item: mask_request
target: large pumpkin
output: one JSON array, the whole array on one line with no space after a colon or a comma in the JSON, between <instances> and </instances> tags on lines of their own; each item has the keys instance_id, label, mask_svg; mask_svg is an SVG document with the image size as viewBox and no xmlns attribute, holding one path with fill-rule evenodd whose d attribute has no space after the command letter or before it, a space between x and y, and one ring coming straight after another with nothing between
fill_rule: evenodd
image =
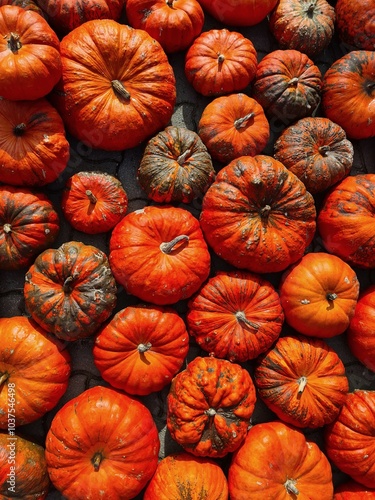
<instances>
[{"instance_id":1,"label":"large pumpkin","mask_svg":"<svg viewBox=\"0 0 375 500\"><path fill-rule=\"evenodd\" d=\"M297 499L307 499L332 500L333 492L332 472L330 464L327 458L316 443L307 440L302 431L282 422L272 421L265 423L260 423L252 427L242 445L234 454L229 468L228 479L229 492L231 500L262 500L269 499L276 500Z\"/></svg>"},{"instance_id":2,"label":"large pumpkin","mask_svg":"<svg viewBox=\"0 0 375 500\"><path fill-rule=\"evenodd\" d=\"M312 240L315 232L316 209L312 195L307 191L303 183L279 162L271 157L263 155L253 157L243 156L233 161L221 170L203 198L200 223L207 242L218 255L236 267L260 273L277 272L285 269L301 257Z\"/></svg>"},{"instance_id":3,"label":"large pumpkin","mask_svg":"<svg viewBox=\"0 0 375 500\"><path fill-rule=\"evenodd\" d=\"M41 253L36 259L25 275L24 294L25 304L29 313L36 322L47 331L59 338L68 341L72 341L92 335L111 314L116 304L116 297L117 288L106 254L96 247L75 241L68 241L56 249L50 248Z\"/></svg>"},{"instance_id":4,"label":"large pumpkin","mask_svg":"<svg viewBox=\"0 0 375 500\"><path fill-rule=\"evenodd\" d=\"M256 398L254 385L248 371L237 364L210 356L193 358L185 369L174 377L167 399L167 427L173 439L187 451L197 456L216 457L223 457L238 448L246 435L252 414L254 410Z\"/></svg>"},{"instance_id":5,"label":"large pumpkin","mask_svg":"<svg viewBox=\"0 0 375 500\"><path fill-rule=\"evenodd\" d=\"M143 30L138 30L112 20L105 19L89 21L70 32L61 40L62 77L53 94L53 100L71 134L91 147L109 150L122 150L134 147L167 125L172 115L176 97L175 77L166 55L159 43Z\"/></svg>"},{"instance_id":6,"label":"large pumpkin","mask_svg":"<svg viewBox=\"0 0 375 500\"><path fill-rule=\"evenodd\" d=\"M264 20L276 4L278 0L262 0L260 3L259 0L198 0L204 9L218 21L227 25L236 26L251 26L259 23Z\"/></svg>"},{"instance_id":7,"label":"large pumpkin","mask_svg":"<svg viewBox=\"0 0 375 500\"><path fill-rule=\"evenodd\" d=\"M203 349L217 357L227 359L232 362L242 362L255 358L268 349L278 339L283 323L284 315L280 302L279 296L272 284L258 276L247 272L232 271L230 272L219 272L213 277L208 280L188 303L188 309L186 317L189 333Z\"/></svg>"},{"instance_id":8,"label":"large pumpkin","mask_svg":"<svg viewBox=\"0 0 375 500\"><path fill-rule=\"evenodd\" d=\"M336 28L339 38L345 43L358 49L367 50L375 50L375 0L337 0L335 7L336 17Z\"/></svg>"},{"instance_id":9,"label":"large pumpkin","mask_svg":"<svg viewBox=\"0 0 375 500\"><path fill-rule=\"evenodd\" d=\"M32 320L24 316L16 316L8 318L0 318L0 334L1 338L0 357L0 408L8 411L0 411L0 429L7 429L10 423L9 418L14 417L14 422L16 426L27 424L38 419L54 407L67 389L70 372L70 357L67 351L62 349L60 344L45 332Z\"/></svg>"},{"instance_id":10,"label":"large pumpkin","mask_svg":"<svg viewBox=\"0 0 375 500\"><path fill-rule=\"evenodd\" d=\"M112 271L117 282L123 286L127 292L145 301L161 305L172 304L189 297L198 290L210 273L210 255L198 221L191 213L184 209L170 206L146 206L145 208L132 212L125 216L112 232L110 240L110 250L109 259Z\"/></svg>"},{"instance_id":11,"label":"large pumpkin","mask_svg":"<svg viewBox=\"0 0 375 500\"><path fill-rule=\"evenodd\" d=\"M343 483L341 483L335 488L333 500L375 500L375 490L366 487L352 480L348 480Z\"/></svg>"},{"instance_id":12,"label":"large pumpkin","mask_svg":"<svg viewBox=\"0 0 375 500\"><path fill-rule=\"evenodd\" d=\"M97 386L87 390L69 401L56 413L46 437L46 458L48 471L52 482L65 498L89 500L131 498L136 497L152 477L157 467L160 444L156 426L148 409L140 402L114 389Z\"/></svg>"}]
</instances>

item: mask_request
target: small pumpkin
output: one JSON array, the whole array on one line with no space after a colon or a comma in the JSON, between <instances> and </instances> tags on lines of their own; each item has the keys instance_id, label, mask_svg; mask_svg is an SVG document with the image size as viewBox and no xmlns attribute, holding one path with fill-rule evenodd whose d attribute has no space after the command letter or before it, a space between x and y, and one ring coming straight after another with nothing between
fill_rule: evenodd
<instances>
[{"instance_id":1,"label":"small pumpkin","mask_svg":"<svg viewBox=\"0 0 375 500\"><path fill-rule=\"evenodd\" d=\"M111 234L109 260L113 274L117 282L123 286L127 292L145 301L160 305L172 304L188 298L196 292L209 275L211 258L198 221L191 213L184 209L170 206L148 206L144 208L127 214L114 229Z\"/></svg>"},{"instance_id":2,"label":"small pumpkin","mask_svg":"<svg viewBox=\"0 0 375 500\"><path fill-rule=\"evenodd\" d=\"M307 117L299 120L284 130L274 144L274 157L296 175L303 182L310 193L315 194L324 191L340 181L350 173L353 164L354 152L353 145L346 137L345 131L338 125L325 117Z\"/></svg>"},{"instance_id":3,"label":"small pumpkin","mask_svg":"<svg viewBox=\"0 0 375 500\"><path fill-rule=\"evenodd\" d=\"M274 158L264 155L258 155L254 157L246 156L240 157L221 169L215 180L206 193L203 199L200 223L207 242L217 255L236 267L257 273L280 272L301 258L314 236L316 224L316 211L313 198L299 179Z\"/></svg>"},{"instance_id":4,"label":"small pumpkin","mask_svg":"<svg viewBox=\"0 0 375 500\"><path fill-rule=\"evenodd\" d=\"M200 3L205 10L218 21L225 24L233 26L253 26L263 21L275 6L278 0L263 0L260 4L258 0L199 0Z\"/></svg>"},{"instance_id":5,"label":"small pumpkin","mask_svg":"<svg viewBox=\"0 0 375 500\"><path fill-rule=\"evenodd\" d=\"M95 171L82 171L74 174L68 179L64 187L61 200L61 207L64 215L68 222L76 229L88 234L96 234L110 231L121 219L125 216L128 204L128 197L120 181L115 177L105 172Z\"/></svg>"},{"instance_id":6,"label":"small pumpkin","mask_svg":"<svg viewBox=\"0 0 375 500\"><path fill-rule=\"evenodd\" d=\"M203 196L215 177L215 173L210 155L198 134L183 127L169 126L148 141L137 172L137 178L140 185L150 199L160 203L180 202L185 203L191 203L195 198Z\"/></svg>"},{"instance_id":7,"label":"small pumpkin","mask_svg":"<svg viewBox=\"0 0 375 500\"><path fill-rule=\"evenodd\" d=\"M284 316L278 293L270 282L252 273L236 271L225 272L221 271L208 280L188 303L186 318L189 333L203 349L216 357L227 359L232 362L243 362L257 357L269 348L277 339L281 332Z\"/></svg>"},{"instance_id":8,"label":"small pumpkin","mask_svg":"<svg viewBox=\"0 0 375 500\"><path fill-rule=\"evenodd\" d=\"M2 5L0 11L0 94L3 98L11 100L34 100L46 96L60 80L62 68L60 54L60 45L58 37L44 18L32 10L26 10L15 5Z\"/></svg>"},{"instance_id":9,"label":"small pumpkin","mask_svg":"<svg viewBox=\"0 0 375 500\"><path fill-rule=\"evenodd\" d=\"M348 264L338 257L324 252L315 252L304 255L301 260L290 267L283 274L279 288L280 301L284 311L286 322L300 333L314 337L326 338L341 334L347 329L354 314L359 294L359 283L356 273Z\"/></svg>"},{"instance_id":10,"label":"small pumpkin","mask_svg":"<svg viewBox=\"0 0 375 500\"><path fill-rule=\"evenodd\" d=\"M335 7L336 15L336 28L339 38L345 43L357 49L364 50L375 50L375 4L374 0L337 0Z\"/></svg>"},{"instance_id":11,"label":"small pumpkin","mask_svg":"<svg viewBox=\"0 0 375 500\"><path fill-rule=\"evenodd\" d=\"M256 100L242 93L238 92L230 95L218 97L206 105L198 123L198 134L214 159L226 164L235 159L242 156L254 156L262 152L266 146L270 137L270 126L262 107Z\"/></svg>"},{"instance_id":12,"label":"small pumpkin","mask_svg":"<svg viewBox=\"0 0 375 500\"><path fill-rule=\"evenodd\" d=\"M173 53L187 49L201 32L204 24L204 13L202 8L197 0L127 0L126 5L126 14L130 25L135 28L144 30L160 43L166 53Z\"/></svg>"},{"instance_id":13,"label":"small pumpkin","mask_svg":"<svg viewBox=\"0 0 375 500\"><path fill-rule=\"evenodd\" d=\"M171 308L146 305L129 306L121 310L101 329L96 337L93 350L94 362L104 380L110 383L113 387L124 390L127 394L145 395L159 391L169 384L181 367L187 355L189 347L189 340L185 324L181 317Z\"/></svg>"},{"instance_id":14,"label":"small pumpkin","mask_svg":"<svg viewBox=\"0 0 375 500\"><path fill-rule=\"evenodd\" d=\"M333 492L332 470L328 459L315 442L307 440L302 431L282 422L271 421L257 424L251 427L245 440L238 450L234 453L229 467L228 478L229 493L231 500L262 500L266 498L278 500L300 498L315 498L321 500L332 500Z\"/></svg>"},{"instance_id":15,"label":"small pumpkin","mask_svg":"<svg viewBox=\"0 0 375 500\"><path fill-rule=\"evenodd\" d=\"M245 89L255 77L257 65L257 53L252 42L241 33L223 28L205 31L192 43L185 56L185 74L188 81L197 92L205 96L215 96L227 94Z\"/></svg>"},{"instance_id":16,"label":"small pumpkin","mask_svg":"<svg viewBox=\"0 0 375 500\"><path fill-rule=\"evenodd\" d=\"M167 397L167 427L173 439L187 451L196 456L211 457L215 458L222 457L237 449L247 434L250 419L254 410L256 398L254 385L248 371L237 364L210 356L206 357L198 357L189 362L185 370L177 374L172 381L171 387Z\"/></svg>"},{"instance_id":17,"label":"small pumpkin","mask_svg":"<svg viewBox=\"0 0 375 500\"><path fill-rule=\"evenodd\" d=\"M160 443L156 426L148 409L139 401L111 388L97 386L86 390L66 403L55 415L46 437L46 459L48 471L52 482L58 491L66 498L92 500L111 498L135 498L147 484L157 468Z\"/></svg>"},{"instance_id":18,"label":"small pumpkin","mask_svg":"<svg viewBox=\"0 0 375 500\"><path fill-rule=\"evenodd\" d=\"M0 429L8 429L8 416L14 417L16 427L30 423L40 418L53 408L54 408L67 389L70 373L70 356L55 339L51 337L32 320L24 316L16 316L8 318L0 318L0 334L2 340L0 350L0 408L9 410L0 412Z\"/></svg>"},{"instance_id":19,"label":"small pumpkin","mask_svg":"<svg viewBox=\"0 0 375 500\"><path fill-rule=\"evenodd\" d=\"M375 459L375 391L369 391L360 389L356 389L348 394L344 404L336 420L325 428L325 449L328 457L337 468L357 482L369 488L375 488L375 469L374 465Z\"/></svg>"},{"instance_id":20,"label":"small pumpkin","mask_svg":"<svg viewBox=\"0 0 375 500\"><path fill-rule=\"evenodd\" d=\"M338 355L325 341L302 336L287 335L279 338L273 347L257 359L256 367L254 373L254 382L260 397L269 409L275 413L282 421L301 428L318 428L330 423L337 417L349 391L349 383L345 373L345 367Z\"/></svg>"},{"instance_id":21,"label":"small pumpkin","mask_svg":"<svg viewBox=\"0 0 375 500\"><path fill-rule=\"evenodd\" d=\"M60 228L59 217L50 199L44 194L31 189L5 185L0 185L0 270L15 270L27 267L33 262L35 256L53 244L59 234Z\"/></svg>"},{"instance_id":22,"label":"small pumpkin","mask_svg":"<svg viewBox=\"0 0 375 500\"><path fill-rule=\"evenodd\" d=\"M31 316L40 326L60 339L71 341L91 336L110 315L116 304L117 298L116 294L117 290L116 283L111 271L106 254L94 246L75 241L64 242L58 249L47 249L38 256L25 275L24 294L26 308Z\"/></svg>"},{"instance_id":23,"label":"small pumpkin","mask_svg":"<svg viewBox=\"0 0 375 500\"><path fill-rule=\"evenodd\" d=\"M375 500L375 490L366 487L352 480L348 480L340 484L335 488L333 500Z\"/></svg>"},{"instance_id":24,"label":"small pumpkin","mask_svg":"<svg viewBox=\"0 0 375 500\"><path fill-rule=\"evenodd\" d=\"M0 497L4 500L12 498L21 498L24 500L42 500L46 499L51 484L49 478L45 458L45 451L43 447L36 443L16 434L0 432Z\"/></svg>"}]
</instances>

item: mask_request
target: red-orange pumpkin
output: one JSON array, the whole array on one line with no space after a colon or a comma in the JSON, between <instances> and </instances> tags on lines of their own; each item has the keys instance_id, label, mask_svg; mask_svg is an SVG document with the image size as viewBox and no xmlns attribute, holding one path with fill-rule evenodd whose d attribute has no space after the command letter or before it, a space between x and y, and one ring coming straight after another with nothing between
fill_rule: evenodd
<instances>
[{"instance_id":1,"label":"red-orange pumpkin","mask_svg":"<svg viewBox=\"0 0 375 500\"><path fill-rule=\"evenodd\" d=\"M277 3L277 0L262 0L260 3L259 0L199 0L200 3L205 10L217 20L225 24L233 26L250 26L258 24L265 19Z\"/></svg>"},{"instance_id":2,"label":"red-orange pumpkin","mask_svg":"<svg viewBox=\"0 0 375 500\"><path fill-rule=\"evenodd\" d=\"M345 43L358 49L369 50L375 50L375 0L337 0L335 7L336 17L336 28L339 38Z\"/></svg>"},{"instance_id":3,"label":"red-orange pumpkin","mask_svg":"<svg viewBox=\"0 0 375 500\"><path fill-rule=\"evenodd\" d=\"M375 500L375 490L366 487L352 480L350 480L340 484L340 485L335 488L333 500Z\"/></svg>"}]
</instances>

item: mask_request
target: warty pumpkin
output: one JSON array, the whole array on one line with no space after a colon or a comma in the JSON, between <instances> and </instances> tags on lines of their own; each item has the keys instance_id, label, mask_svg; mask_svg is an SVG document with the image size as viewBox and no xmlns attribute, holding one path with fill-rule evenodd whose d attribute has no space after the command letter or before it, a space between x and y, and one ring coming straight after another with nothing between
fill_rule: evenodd
<instances>
[{"instance_id":1,"label":"warty pumpkin","mask_svg":"<svg viewBox=\"0 0 375 500\"><path fill-rule=\"evenodd\" d=\"M32 0L0 0L0 6L7 5L15 5L24 9L25 10L31 10L36 12L42 16L43 17L45 17L42 11L38 5L37 4L37 3Z\"/></svg>"},{"instance_id":2,"label":"warty pumpkin","mask_svg":"<svg viewBox=\"0 0 375 500\"><path fill-rule=\"evenodd\" d=\"M157 429L150 412L143 403L112 388L97 386L83 392L66 403L55 415L46 437L46 459L48 471L52 482L65 498L90 500L130 498L136 497L146 485L153 475L157 467L160 444Z\"/></svg>"},{"instance_id":3,"label":"warty pumpkin","mask_svg":"<svg viewBox=\"0 0 375 500\"><path fill-rule=\"evenodd\" d=\"M205 10L212 16L221 23L232 26L250 26L255 25L264 20L277 3L277 0L263 0L260 4L258 0L199 0L200 3Z\"/></svg>"},{"instance_id":4,"label":"warty pumpkin","mask_svg":"<svg viewBox=\"0 0 375 500\"><path fill-rule=\"evenodd\" d=\"M357 49L364 50L375 50L375 0L337 0L335 7L336 17L336 28L339 38L345 43Z\"/></svg>"}]
</instances>

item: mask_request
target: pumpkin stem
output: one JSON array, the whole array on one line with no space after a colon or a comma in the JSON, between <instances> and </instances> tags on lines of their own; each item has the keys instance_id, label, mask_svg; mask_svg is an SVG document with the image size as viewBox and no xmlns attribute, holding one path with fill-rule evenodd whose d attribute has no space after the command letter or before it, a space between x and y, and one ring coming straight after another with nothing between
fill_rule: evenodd
<instances>
[{"instance_id":1,"label":"pumpkin stem","mask_svg":"<svg viewBox=\"0 0 375 500\"><path fill-rule=\"evenodd\" d=\"M313 16L317 1L318 0L312 0L308 6L307 7L306 12L308 17L312 18Z\"/></svg>"},{"instance_id":2,"label":"pumpkin stem","mask_svg":"<svg viewBox=\"0 0 375 500\"><path fill-rule=\"evenodd\" d=\"M296 77L293 78L289 81L288 86L292 86L296 87L298 85L299 79Z\"/></svg>"},{"instance_id":3,"label":"pumpkin stem","mask_svg":"<svg viewBox=\"0 0 375 500\"><path fill-rule=\"evenodd\" d=\"M91 190L86 190L85 193L89 199L90 203L95 204L97 203L97 199L94 194L93 194Z\"/></svg>"},{"instance_id":4,"label":"pumpkin stem","mask_svg":"<svg viewBox=\"0 0 375 500\"><path fill-rule=\"evenodd\" d=\"M9 374L6 372L2 374L0 374L0 388L4 383L9 377Z\"/></svg>"},{"instance_id":5,"label":"pumpkin stem","mask_svg":"<svg viewBox=\"0 0 375 500\"><path fill-rule=\"evenodd\" d=\"M114 91L117 96L122 98L126 100L130 100L131 96L129 92L126 89L121 81L116 79L111 81L111 84Z\"/></svg>"},{"instance_id":6,"label":"pumpkin stem","mask_svg":"<svg viewBox=\"0 0 375 500\"><path fill-rule=\"evenodd\" d=\"M179 165L183 165L188 157L190 156L192 152L191 149L188 149L184 151L176 160Z\"/></svg>"},{"instance_id":7,"label":"pumpkin stem","mask_svg":"<svg viewBox=\"0 0 375 500\"><path fill-rule=\"evenodd\" d=\"M151 349L152 345L150 342L145 343L147 344L140 343L137 347L137 350L141 353L143 353Z\"/></svg>"},{"instance_id":8,"label":"pumpkin stem","mask_svg":"<svg viewBox=\"0 0 375 500\"><path fill-rule=\"evenodd\" d=\"M216 414L217 413L215 409L213 408L209 408L209 409L205 411L205 414L210 417L214 417Z\"/></svg>"},{"instance_id":9,"label":"pumpkin stem","mask_svg":"<svg viewBox=\"0 0 375 500\"><path fill-rule=\"evenodd\" d=\"M330 146L326 145L323 145L318 148L319 153L323 156L326 156L327 152L331 150Z\"/></svg>"},{"instance_id":10,"label":"pumpkin stem","mask_svg":"<svg viewBox=\"0 0 375 500\"><path fill-rule=\"evenodd\" d=\"M373 96L373 95L375 92L375 83L372 81L367 81L364 86L365 87L365 91L367 92L369 96Z\"/></svg>"},{"instance_id":11,"label":"pumpkin stem","mask_svg":"<svg viewBox=\"0 0 375 500\"><path fill-rule=\"evenodd\" d=\"M248 121L256 115L254 114L256 113L252 112L234 121L234 126L237 130L241 128L246 126Z\"/></svg>"},{"instance_id":12,"label":"pumpkin stem","mask_svg":"<svg viewBox=\"0 0 375 500\"><path fill-rule=\"evenodd\" d=\"M242 311L237 311L235 314L236 317L239 322L242 322L258 331L259 328L259 325L248 320L246 317L245 313Z\"/></svg>"},{"instance_id":13,"label":"pumpkin stem","mask_svg":"<svg viewBox=\"0 0 375 500\"><path fill-rule=\"evenodd\" d=\"M91 462L93 465L95 471L99 471L100 465L103 459L103 456L101 452L96 452L94 456L92 457Z\"/></svg>"},{"instance_id":14,"label":"pumpkin stem","mask_svg":"<svg viewBox=\"0 0 375 500\"><path fill-rule=\"evenodd\" d=\"M25 123L20 123L15 126L13 130L15 136L19 137L23 135L25 132L27 127Z\"/></svg>"},{"instance_id":15,"label":"pumpkin stem","mask_svg":"<svg viewBox=\"0 0 375 500\"><path fill-rule=\"evenodd\" d=\"M260 213L261 218L268 218L268 216L271 210L271 206L268 204L261 208Z\"/></svg>"},{"instance_id":16,"label":"pumpkin stem","mask_svg":"<svg viewBox=\"0 0 375 500\"><path fill-rule=\"evenodd\" d=\"M225 59L225 56L224 55L220 53L218 56L217 60L218 60L219 65L223 63Z\"/></svg>"},{"instance_id":17,"label":"pumpkin stem","mask_svg":"<svg viewBox=\"0 0 375 500\"><path fill-rule=\"evenodd\" d=\"M19 34L12 32L11 32L7 41L8 49L12 51L15 54L19 53L18 52L22 47L22 43L21 43Z\"/></svg>"},{"instance_id":18,"label":"pumpkin stem","mask_svg":"<svg viewBox=\"0 0 375 500\"><path fill-rule=\"evenodd\" d=\"M185 235L180 235L175 238L169 242L164 242L160 244L160 249L163 253L168 254L169 254L174 250L176 245L181 241L185 241L188 242L189 240L189 236Z\"/></svg>"},{"instance_id":19,"label":"pumpkin stem","mask_svg":"<svg viewBox=\"0 0 375 500\"><path fill-rule=\"evenodd\" d=\"M334 301L338 297L336 293L332 292L328 292L330 293L327 293L326 297L328 301Z\"/></svg>"},{"instance_id":20,"label":"pumpkin stem","mask_svg":"<svg viewBox=\"0 0 375 500\"><path fill-rule=\"evenodd\" d=\"M167 6L172 8L173 6L174 0L166 0L166 2Z\"/></svg>"},{"instance_id":21,"label":"pumpkin stem","mask_svg":"<svg viewBox=\"0 0 375 500\"><path fill-rule=\"evenodd\" d=\"M63 284L63 289L64 293L70 293L72 289L71 287L71 283L73 280L74 279L73 276L70 275L70 276L66 278Z\"/></svg>"},{"instance_id":22,"label":"pumpkin stem","mask_svg":"<svg viewBox=\"0 0 375 500\"><path fill-rule=\"evenodd\" d=\"M307 384L307 377L303 376L302 375L298 381L299 385L298 386L298 394L302 394Z\"/></svg>"},{"instance_id":23,"label":"pumpkin stem","mask_svg":"<svg viewBox=\"0 0 375 500\"><path fill-rule=\"evenodd\" d=\"M287 480L284 484L284 486L288 493L290 494L297 495L295 496L299 495L299 491L295 485L296 480L288 479Z\"/></svg>"},{"instance_id":24,"label":"pumpkin stem","mask_svg":"<svg viewBox=\"0 0 375 500\"><path fill-rule=\"evenodd\" d=\"M3 231L6 233L10 233L12 230L11 224L7 223L6 222L3 226Z\"/></svg>"}]
</instances>

